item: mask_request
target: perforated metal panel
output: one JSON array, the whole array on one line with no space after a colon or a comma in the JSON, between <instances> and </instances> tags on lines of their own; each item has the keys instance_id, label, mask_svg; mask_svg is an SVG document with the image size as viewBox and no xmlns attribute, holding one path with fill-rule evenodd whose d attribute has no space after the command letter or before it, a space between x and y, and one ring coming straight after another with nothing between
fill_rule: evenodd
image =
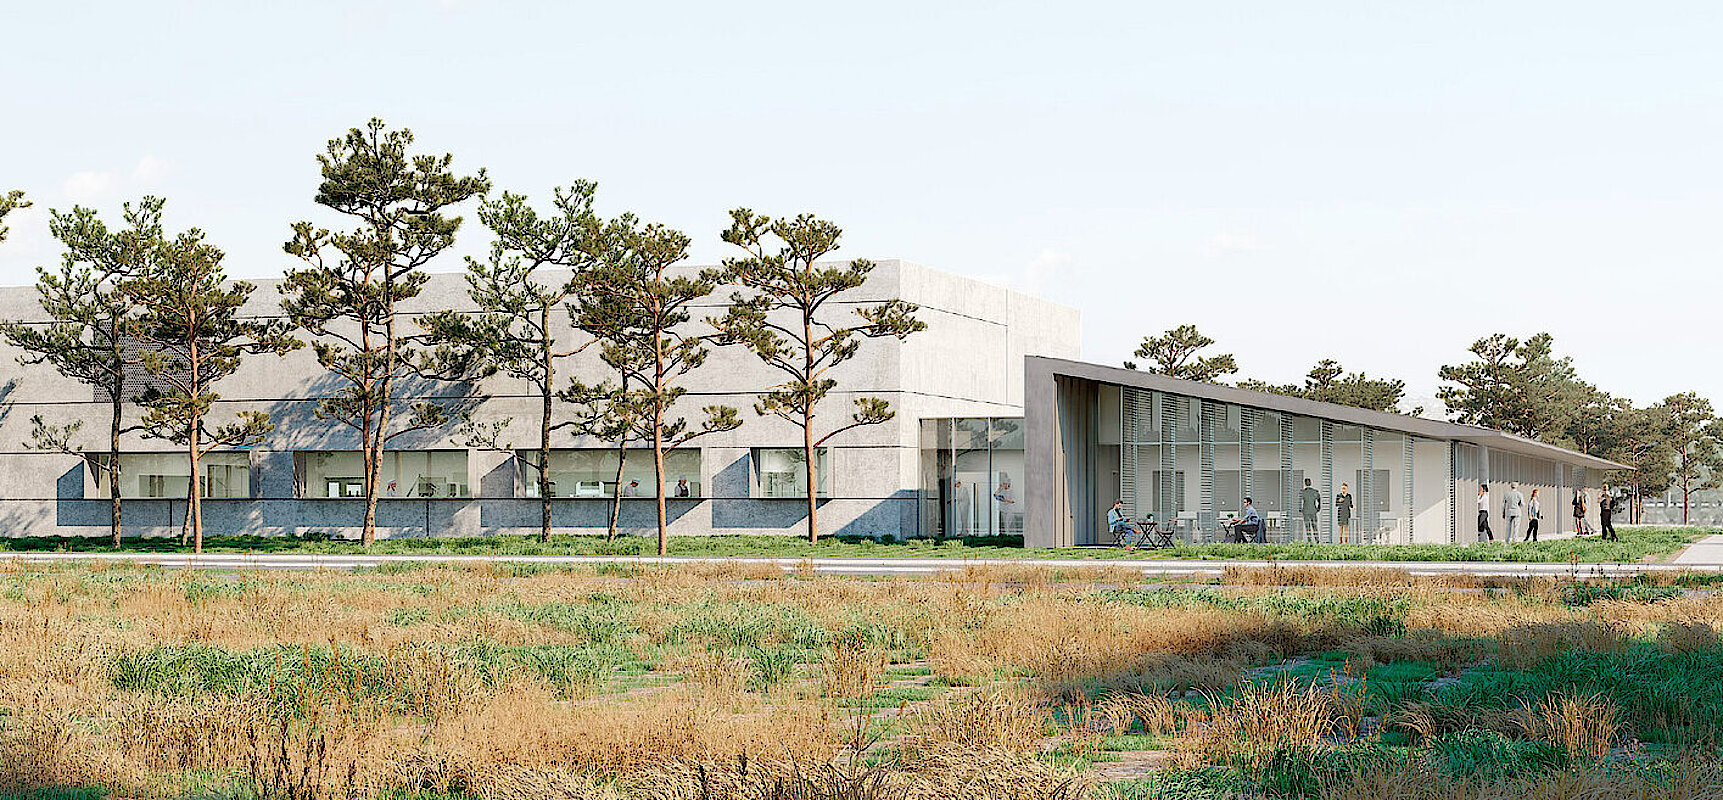
<instances>
[{"instance_id":1,"label":"perforated metal panel","mask_svg":"<svg viewBox=\"0 0 1723 800\"><path fill-rule=\"evenodd\" d=\"M1216 512L1214 508L1215 494L1215 436L1216 418L1220 410L1216 403L1204 400L1200 407L1200 465L1199 488L1200 493L1198 519L1199 527L1205 531L1212 530L1216 525Z\"/></svg>"},{"instance_id":2,"label":"perforated metal panel","mask_svg":"<svg viewBox=\"0 0 1723 800\"><path fill-rule=\"evenodd\" d=\"M1406 515L1406 524L1404 532L1404 544L1415 541L1416 506L1414 502L1414 471L1416 439L1410 435L1403 437L1403 505Z\"/></svg>"},{"instance_id":3,"label":"perforated metal panel","mask_svg":"<svg viewBox=\"0 0 1723 800\"><path fill-rule=\"evenodd\" d=\"M1159 481L1161 503L1168 507L1155 509L1159 516L1166 521L1176 521L1182 498L1175 497L1176 480L1176 462L1173 432L1177 423L1180 408L1185 401L1163 395L1161 403L1160 448L1160 477Z\"/></svg>"},{"instance_id":4,"label":"perforated metal panel","mask_svg":"<svg viewBox=\"0 0 1723 800\"><path fill-rule=\"evenodd\" d=\"M1337 542L1337 519L1334 501L1335 492L1333 464L1334 460L1333 443L1334 426L1332 422L1324 420L1320 424L1320 463L1322 488L1325 513L1322 514L1323 534L1324 540L1331 544Z\"/></svg>"},{"instance_id":5,"label":"perforated metal panel","mask_svg":"<svg viewBox=\"0 0 1723 800\"><path fill-rule=\"evenodd\" d=\"M1148 419L1152 406L1152 398L1149 392L1125 387L1122 392L1120 484L1118 494L1119 499L1123 500L1126 513L1134 517L1139 515L1140 504L1138 492L1140 470L1139 459L1139 442L1149 428Z\"/></svg>"},{"instance_id":6,"label":"perforated metal panel","mask_svg":"<svg viewBox=\"0 0 1723 800\"><path fill-rule=\"evenodd\" d=\"M1243 496L1254 497L1254 431L1260 412L1254 409L1243 408L1240 420L1240 483Z\"/></svg>"},{"instance_id":7,"label":"perforated metal panel","mask_svg":"<svg viewBox=\"0 0 1723 800\"><path fill-rule=\"evenodd\" d=\"M1362 454L1360 484L1360 496L1363 501L1360 516L1362 528L1357 539L1362 543L1366 536L1373 537L1381 527L1379 506L1381 499L1380 492L1382 488L1376 485L1374 455L1374 430L1365 428L1360 431Z\"/></svg>"},{"instance_id":8,"label":"perforated metal panel","mask_svg":"<svg viewBox=\"0 0 1723 800\"><path fill-rule=\"evenodd\" d=\"M1294 466L1294 420L1290 415L1282 414L1280 418L1280 483L1282 495L1281 504L1283 521L1290 522L1292 511L1295 507ZM1284 529L1291 532L1292 528L1288 523Z\"/></svg>"}]
</instances>

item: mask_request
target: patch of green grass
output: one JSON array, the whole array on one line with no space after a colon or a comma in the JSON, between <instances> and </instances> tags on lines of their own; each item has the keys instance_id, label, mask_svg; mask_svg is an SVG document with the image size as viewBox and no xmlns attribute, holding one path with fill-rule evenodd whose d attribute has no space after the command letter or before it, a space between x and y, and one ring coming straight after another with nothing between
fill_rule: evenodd
<instances>
[{"instance_id":1,"label":"patch of green grass","mask_svg":"<svg viewBox=\"0 0 1723 800\"><path fill-rule=\"evenodd\" d=\"M1599 583L1585 582L1568 584L1562 590L1563 602L1571 606L1586 606L1599 601L1610 600L1645 603L1659 602L1683 596L1684 589L1673 586L1656 586L1633 583Z\"/></svg>"},{"instance_id":2,"label":"patch of green grass","mask_svg":"<svg viewBox=\"0 0 1723 800\"><path fill-rule=\"evenodd\" d=\"M1211 544L1126 552L1117 548L1024 548L1021 537L1000 536L880 541L859 537L827 537L814 544L793 536L729 535L672 537L668 553L675 556L800 558L804 557L927 558L1185 559L1372 560L1493 562L1635 562L1667 556L1715 529L1670 527L1637 527L1623 530L1619 543L1590 539L1570 539L1502 545L1337 545L1302 543L1267 545ZM312 537L208 537L204 545L207 552L383 554L628 556L647 553L652 543L640 536L608 541L602 535L557 535L547 544L530 535L383 539L367 550L354 541ZM0 540L0 549L16 551L112 552L110 541L102 537L20 537ZM121 550L133 552L184 552L173 537L126 539ZM567 566L521 564L513 574L527 575ZM419 565L386 565L378 570L422 570L430 567ZM637 567L610 567L621 575Z\"/></svg>"},{"instance_id":3,"label":"patch of green grass","mask_svg":"<svg viewBox=\"0 0 1723 800\"><path fill-rule=\"evenodd\" d=\"M0 800L102 800L111 796L109 792L101 788L83 787L63 787L46 787L17 791L0 791Z\"/></svg>"},{"instance_id":4,"label":"patch of green grass","mask_svg":"<svg viewBox=\"0 0 1723 800\"><path fill-rule=\"evenodd\" d=\"M1231 800L1250 796L1256 792L1254 784L1232 770L1218 767L1208 767L1194 770L1168 770L1155 773L1144 779L1119 783L1104 788L1100 795L1101 800Z\"/></svg>"},{"instance_id":5,"label":"patch of green grass","mask_svg":"<svg viewBox=\"0 0 1723 800\"><path fill-rule=\"evenodd\" d=\"M1557 745L1542 741L1510 739L1496 732L1483 730L1466 730L1438 737L1430 743L1431 757L1444 773L1458 777L1480 777L1491 779L1526 776L1562 767L1567 764L1567 753Z\"/></svg>"},{"instance_id":6,"label":"patch of green grass","mask_svg":"<svg viewBox=\"0 0 1723 800\"><path fill-rule=\"evenodd\" d=\"M1137 751L1160 750L1166 749L1173 741L1165 737L1142 734L1115 734L1104 737L1103 746L1108 751Z\"/></svg>"},{"instance_id":7,"label":"patch of green grass","mask_svg":"<svg viewBox=\"0 0 1723 800\"><path fill-rule=\"evenodd\" d=\"M1468 708L1510 708L1562 691L1600 694L1615 702L1636 731L1676 727L1714 738L1723 733L1723 645L1686 653L1667 653L1650 643L1637 643L1617 652L1563 651L1524 670L1478 669L1434 693L1433 703Z\"/></svg>"},{"instance_id":8,"label":"patch of green grass","mask_svg":"<svg viewBox=\"0 0 1723 800\"><path fill-rule=\"evenodd\" d=\"M346 648L277 646L241 651L202 645L183 645L120 653L108 660L109 681L120 690L189 698L204 694L259 693L290 707L297 703L302 690L339 691L409 713L426 701L410 683L401 680L402 667L379 656ZM514 675L542 679L565 697L607 681L617 666L637 662L633 652L611 646L580 647L557 644L506 646L480 641L453 645L420 645L423 657L439 662L450 672L466 675L482 686L495 687Z\"/></svg>"},{"instance_id":9,"label":"patch of green grass","mask_svg":"<svg viewBox=\"0 0 1723 800\"><path fill-rule=\"evenodd\" d=\"M1104 601L1148 608L1206 608L1257 612L1278 616L1355 625L1364 629L1380 618L1400 619L1411 605L1410 598L1366 596L1335 591L1288 588L1259 593L1243 594L1189 587L1099 590L1095 595Z\"/></svg>"}]
</instances>

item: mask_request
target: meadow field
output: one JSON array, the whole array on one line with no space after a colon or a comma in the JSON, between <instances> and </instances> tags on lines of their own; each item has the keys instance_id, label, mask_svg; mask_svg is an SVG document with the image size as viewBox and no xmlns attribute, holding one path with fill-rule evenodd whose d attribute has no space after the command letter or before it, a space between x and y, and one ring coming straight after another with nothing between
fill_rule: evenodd
<instances>
[{"instance_id":1,"label":"meadow field","mask_svg":"<svg viewBox=\"0 0 1723 800\"><path fill-rule=\"evenodd\" d=\"M1713 798L1723 796L1723 599L1720 575L1666 574L1623 582L1413 576L1363 568L1233 568L1217 583L1150 582L1122 568L975 567L937 579L870 580L791 574L763 565L399 568L357 573L217 573L130 567L10 565L0 575L0 798L321 798L684 800L1123 800L1205 798Z\"/></svg>"}]
</instances>

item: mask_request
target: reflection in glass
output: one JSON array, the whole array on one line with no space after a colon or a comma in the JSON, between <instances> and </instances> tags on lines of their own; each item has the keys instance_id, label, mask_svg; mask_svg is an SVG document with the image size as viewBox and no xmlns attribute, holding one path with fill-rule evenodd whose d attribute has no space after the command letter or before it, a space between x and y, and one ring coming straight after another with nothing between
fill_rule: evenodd
<instances>
[{"instance_id":1,"label":"reflection in glass","mask_svg":"<svg viewBox=\"0 0 1723 800\"><path fill-rule=\"evenodd\" d=\"M805 498L807 494L806 458L803 448L759 448L753 452L761 498ZM816 448L814 468L816 485L815 492L816 496L824 497L829 495L829 474L828 453L825 448Z\"/></svg>"},{"instance_id":2,"label":"reflection in glass","mask_svg":"<svg viewBox=\"0 0 1723 800\"><path fill-rule=\"evenodd\" d=\"M470 496L467 473L467 451L433 451L387 450L382 453L379 471L383 498L462 498ZM364 496L365 472L362 454L358 451L316 451L296 453L296 470L299 495L303 497L355 498Z\"/></svg>"},{"instance_id":3,"label":"reflection in glass","mask_svg":"<svg viewBox=\"0 0 1723 800\"><path fill-rule=\"evenodd\" d=\"M619 454L615 448L551 450L549 462L550 490L554 498L611 498L618 492L617 469ZM664 479L669 488L668 497L703 498L701 476L701 452L697 449L668 450L664 456ZM620 487L623 497L657 497L652 450L631 448L627 452ZM524 497L539 498L536 450L518 451Z\"/></svg>"},{"instance_id":4,"label":"reflection in glass","mask_svg":"<svg viewBox=\"0 0 1723 800\"><path fill-rule=\"evenodd\" d=\"M119 457L121 498L185 498L189 496L191 470L189 457L184 453L124 453ZM200 492L203 497L215 499L250 498L250 453L229 451L207 453L199 460L203 475ZM106 456L96 456L92 460L93 479L86 497L94 499L108 497Z\"/></svg>"}]
</instances>

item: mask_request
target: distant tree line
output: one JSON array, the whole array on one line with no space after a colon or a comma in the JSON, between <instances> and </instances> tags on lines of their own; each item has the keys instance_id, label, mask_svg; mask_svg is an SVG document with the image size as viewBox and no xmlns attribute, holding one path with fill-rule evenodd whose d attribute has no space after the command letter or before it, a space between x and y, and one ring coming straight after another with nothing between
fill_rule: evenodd
<instances>
[{"instance_id":1,"label":"distant tree line","mask_svg":"<svg viewBox=\"0 0 1723 800\"><path fill-rule=\"evenodd\" d=\"M1683 523L1687 522L1693 492L1723 487L1723 423L1709 400L1692 391L1676 394L1640 408L1579 378L1569 357L1555 355L1553 336L1541 332L1523 340L1500 333L1478 339L1468 349L1470 360L1440 367L1438 395L1452 421L1491 428L1628 465L1629 469L1612 475L1612 482L1626 490L1634 520L1641 516L1644 498L1677 489L1682 495ZM1403 380L1371 378L1362 372L1347 372L1338 361L1324 357L1310 371L1302 384L1274 384L1250 378L1236 382L1238 387L1379 411L1422 415L1424 408L1401 409L1405 387ZM1216 383L1240 370L1233 354L1209 352L1217 342L1191 325L1182 325L1157 335L1146 336L1133 357L1123 365L1186 380Z\"/></svg>"},{"instance_id":2,"label":"distant tree line","mask_svg":"<svg viewBox=\"0 0 1723 800\"><path fill-rule=\"evenodd\" d=\"M85 453L77 435L86 420L58 424L35 415L29 448L84 455L108 485L113 545L121 545L121 459L127 432L166 440L184 449L193 473L182 544L203 549L199 460L214 448L256 445L274 428L268 412L219 412L214 387L253 355L281 356L307 345L336 388L317 399L316 416L354 431L364 469L363 544L375 541L383 452L414 432L446 433L467 446L510 449L496 440L511 419L476 419L472 385L500 373L529 384L537 400L531 466L541 504L540 539L552 535L550 455L553 432L563 430L627 447L649 447L655 464L658 553L667 551L664 455L700 437L738 428L744 420L734 407L707 405L696 420L683 416L684 381L703 366L712 346L736 347L753 354L782 381L756 390L755 414L782 417L802 431L807 483L807 537L818 540L815 450L846 430L886 422L896 413L884 398L858 397L847 415L833 414L825 402L837 385L832 368L855 357L866 339L907 337L925 328L914 305L896 299L856 307L830 301L863 283L874 267L868 260L830 262L843 237L838 225L810 216L772 217L737 208L721 238L740 252L717 269L682 271L691 240L684 234L626 213L606 219L594 210L595 185L581 180L559 190L545 213L514 192L488 197L493 185L483 169L461 175L450 156L412 152L413 133L374 120L330 142L317 159L321 175L314 202L349 221L343 230L297 221L283 250L300 261L282 283L284 321L256 321L238 315L253 286L226 278L222 253L196 228L173 236L162 229L163 200L152 196L125 206L121 227L111 229L88 207L51 213L50 232L66 249L58 269L39 268L36 288L46 321L0 321L0 338L22 350L21 363L47 365L91 387L108 402L106 450ZM463 220L454 210L476 200L479 219L493 234L487 258L465 260L473 313L444 310L415 318L403 311L430 279L426 270L454 245ZM569 375L568 358L595 348L606 374ZM696 321L692 314L722 287L735 287L722 314ZM0 194L0 219L29 204L21 191ZM444 384L452 391L418 392L417 382ZM619 500L613 500L610 528L615 535Z\"/></svg>"}]
</instances>

